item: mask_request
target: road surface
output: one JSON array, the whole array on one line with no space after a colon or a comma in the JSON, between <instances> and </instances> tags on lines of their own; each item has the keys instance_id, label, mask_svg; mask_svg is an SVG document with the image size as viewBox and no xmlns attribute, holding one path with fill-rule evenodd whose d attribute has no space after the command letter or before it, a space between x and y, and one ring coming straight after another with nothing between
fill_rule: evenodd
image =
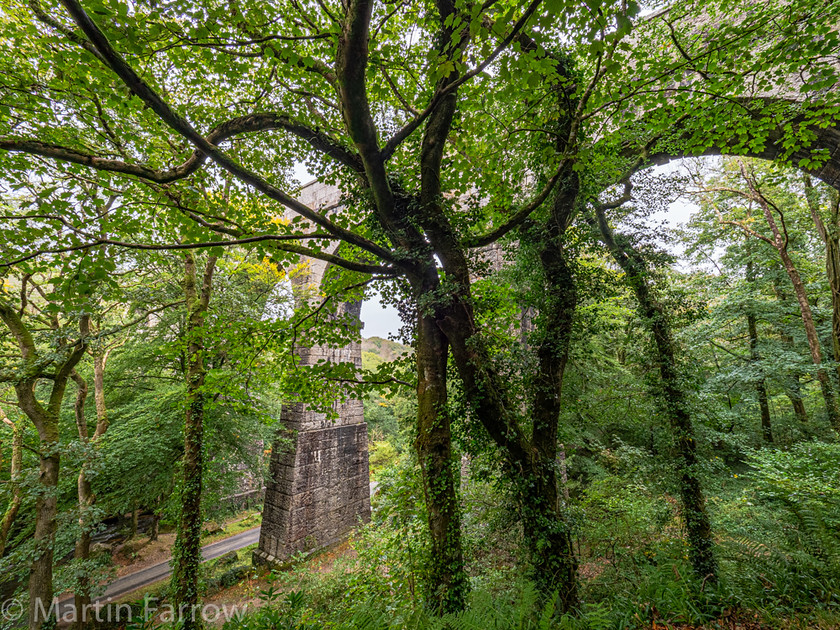
<instances>
[{"instance_id":1,"label":"road surface","mask_svg":"<svg viewBox=\"0 0 840 630\"><path fill-rule=\"evenodd\" d=\"M93 603L108 604L136 590L167 578L171 575L171 568L168 560L124 576L117 579L109 585L103 595L95 599ZM256 527L217 542L202 546L202 555L203 561L208 561L219 557L231 551L238 550L258 542L259 538L260 527ZM73 598L69 597L60 601L58 608L59 619L72 610Z\"/></svg>"},{"instance_id":2,"label":"road surface","mask_svg":"<svg viewBox=\"0 0 840 630\"><path fill-rule=\"evenodd\" d=\"M95 599L93 603L108 604L136 590L167 578L171 575L171 568L168 560L124 576L117 579L108 586L102 596ZM235 551L259 542L260 526L211 544L202 547L202 555L203 561L208 561L219 557L231 551ZM72 610L73 597L68 597L61 600L58 607L58 614L59 620L67 612ZM379 486L379 482L370 482L370 489L371 497L375 494Z\"/></svg>"}]
</instances>

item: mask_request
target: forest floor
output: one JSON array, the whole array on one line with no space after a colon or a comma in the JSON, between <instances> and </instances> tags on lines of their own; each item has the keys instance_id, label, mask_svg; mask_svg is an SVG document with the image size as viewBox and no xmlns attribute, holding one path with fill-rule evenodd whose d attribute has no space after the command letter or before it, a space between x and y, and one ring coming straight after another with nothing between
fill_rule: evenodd
<instances>
[{"instance_id":1,"label":"forest floor","mask_svg":"<svg viewBox=\"0 0 840 630\"><path fill-rule=\"evenodd\" d=\"M207 595L204 599L204 605L214 605L223 610L230 610L235 609L252 613L266 604L266 600L259 595L271 587L278 593L285 593L294 589L290 579L286 579L289 574L284 572L270 572L263 570L252 573L249 577L230 587L220 589ZM338 560L344 558L354 558L356 554L349 540L316 554L305 561L305 567L308 572L326 575L333 571ZM212 627L220 627L224 624L221 618L217 622L207 624Z\"/></svg>"}]
</instances>

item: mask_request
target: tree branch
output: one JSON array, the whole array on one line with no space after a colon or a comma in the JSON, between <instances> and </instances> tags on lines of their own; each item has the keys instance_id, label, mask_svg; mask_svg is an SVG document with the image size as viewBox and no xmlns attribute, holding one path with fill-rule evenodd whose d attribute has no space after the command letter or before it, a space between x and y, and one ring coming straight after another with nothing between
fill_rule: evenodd
<instances>
[{"instance_id":1,"label":"tree branch","mask_svg":"<svg viewBox=\"0 0 840 630\"><path fill-rule=\"evenodd\" d=\"M382 259L398 264L389 251L364 237L336 224L271 184L257 174L238 163L196 131L189 122L178 114L145 82L138 75L113 48L105 35L86 13L77 0L60 0L73 19L100 53L107 64L132 92L136 95L169 127L188 140L199 150L242 182L251 186L268 197L282 204L343 240L373 254Z\"/></svg>"}]
</instances>

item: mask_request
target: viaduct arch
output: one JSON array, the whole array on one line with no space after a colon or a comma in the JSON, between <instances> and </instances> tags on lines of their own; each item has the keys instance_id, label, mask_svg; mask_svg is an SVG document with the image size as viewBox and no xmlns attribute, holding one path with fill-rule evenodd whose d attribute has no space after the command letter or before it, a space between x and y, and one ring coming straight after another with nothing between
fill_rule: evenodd
<instances>
[{"instance_id":1,"label":"viaduct arch","mask_svg":"<svg viewBox=\"0 0 840 630\"><path fill-rule=\"evenodd\" d=\"M276 446L272 449L259 545L253 556L256 563L280 566L287 564L295 554L320 549L341 541L360 523L370 520L370 498L367 429L361 400L351 399L335 405L338 418L334 421L300 403L284 404L281 414L281 423L292 443L291 447ZM840 128L829 127L819 130L811 149L827 149L830 156L819 170L810 172L828 185L840 190ZM311 366L322 360L333 362L352 362L361 370L361 344L356 342L341 348L319 346L294 348L302 366ZM309 207L329 210L339 204L340 192L336 187L316 181L308 184L301 191L300 200ZM292 282L318 289L329 264L308 258L308 269ZM751 157L778 160L782 152L780 139L771 135L763 150L749 153ZM361 326L361 302L339 304L338 315L348 315ZM700 157L663 152L650 155L647 165L660 164L683 157ZM810 152L804 148L788 158L795 166ZM714 147L703 155L719 155L728 153L725 148ZM496 267L501 263L500 251L489 253Z\"/></svg>"}]
</instances>

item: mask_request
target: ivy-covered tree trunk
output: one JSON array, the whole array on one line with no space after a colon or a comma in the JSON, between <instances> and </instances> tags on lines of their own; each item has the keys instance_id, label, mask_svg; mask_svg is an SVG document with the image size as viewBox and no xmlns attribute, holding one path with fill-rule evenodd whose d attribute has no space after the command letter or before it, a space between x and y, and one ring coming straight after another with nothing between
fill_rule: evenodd
<instances>
[{"instance_id":1,"label":"ivy-covered tree trunk","mask_svg":"<svg viewBox=\"0 0 840 630\"><path fill-rule=\"evenodd\" d=\"M452 455L450 418L447 407L447 385L446 370L448 354L448 343L432 317L420 314L418 318L416 345L418 412L416 447L422 472L431 543L430 571L427 579L428 601L437 613L453 612L463 609L468 586L464 565L460 532L460 513L457 486L457 465Z\"/></svg>"},{"instance_id":2,"label":"ivy-covered tree trunk","mask_svg":"<svg viewBox=\"0 0 840 630\"><path fill-rule=\"evenodd\" d=\"M3 556L10 531L18 513L22 500L23 491L20 485L20 477L22 469L23 432L20 426L8 418L2 409L0 409L0 420L11 428L13 436L12 438L10 468L11 499L0 521L0 558Z\"/></svg>"},{"instance_id":3,"label":"ivy-covered tree trunk","mask_svg":"<svg viewBox=\"0 0 840 630\"><path fill-rule=\"evenodd\" d=\"M565 506L559 496L558 463L558 426L561 409L563 379L567 362L577 301L577 290L565 247L564 236L573 216L579 190L577 174L568 169L558 186L548 219L543 223L531 226L525 237L538 244L538 254L543 281L543 299L538 308L539 332L532 340L536 342L537 366L530 380L531 397L529 411L532 421L532 458L525 465L521 485L524 534L529 548L536 584L545 595L557 594L561 612L574 611L579 605L577 574L578 564Z\"/></svg>"},{"instance_id":4,"label":"ivy-covered tree trunk","mask_svg":"<svg viewBox=\"0 0 840 630\"><path fill-rule=\"evenodd\" d=\"M715 555L711 523L698 473L697 448L694 431L684 391L684 384L680 378L671 330L664 310L651 293L646 265L642 257L623 236L619 242L609 225L602 209L597 209L597 221L602 239L615 260L622 269L637 298L640 314L651 332L656 352L656 360L661 382L665 411L673 428L679 458L677 464L681 505L689 546L689 560L698 579L714 583L718 581L718 567Z\"/></svg>"},{"instance_id":5,"label":"ivy-covered tree trunk","mask_svg":"<svg viewBox=\"0 0 840 630\"><path fill-rule=\"evenodd\" d=\"M185 630L201 628L202 622L199 612L199 574L201 559L201 538L202 520L201 499L203 479L204 385L206 373L203 356L205 339L203 329L212 287L212 279L217 257L210 256L206 264L201 287L197 286L196 264L192 254L186 253L185 258L185 294L187 309L187 359L187 402L184 427L184 454L182 462L183 477L180 500L181 511L173 556L173 600Z\"/></svg>"}]
</instances>

